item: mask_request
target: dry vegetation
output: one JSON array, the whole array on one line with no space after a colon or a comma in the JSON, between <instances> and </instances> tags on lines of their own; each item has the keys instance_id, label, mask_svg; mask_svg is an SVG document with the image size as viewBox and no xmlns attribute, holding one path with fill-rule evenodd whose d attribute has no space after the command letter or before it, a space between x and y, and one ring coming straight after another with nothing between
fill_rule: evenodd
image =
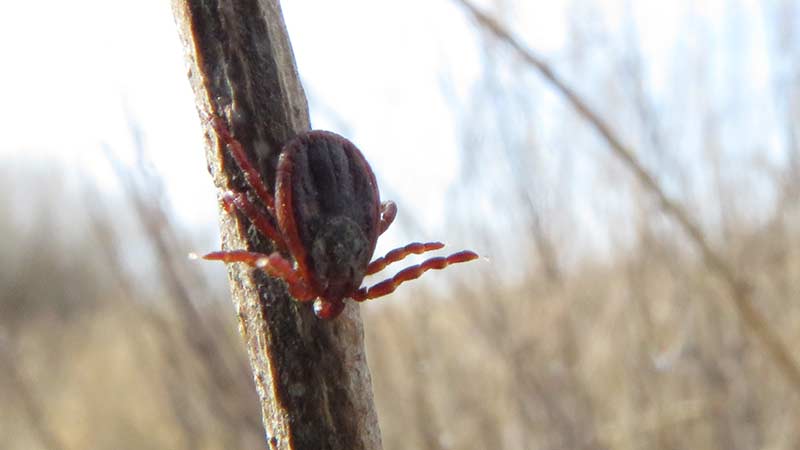
<instances>
[{"instance_id":1,"label":"dry vegetation","mask_svg":"<svg viewBox=\"0 0 800 450\"><path fill-rule=\"evenodd\" d=\"M390 300L364 309L372 374L385 449L792 449L800 447L800 393L741 320L729 299L730 291L660 207L613 158L600 140L501 44L487 38L483 46L485 76L466 100L453 98L455 115L463 128L463 183L453 192L451 232L492 258L461 271L462 277L445 294L423 282L398 292ZM121 195L101 194L49 167L20 171L9 165L0 175L3 192L35 192L26 206L16 195L0 203L3 260L0 272L0 448L19 449L248 449L263 448L258 404L224 289L207 285L204 270L183 255L202 247L173 225L157 177L141 168L118 168ZM800 11L788 3L764 9L771 73L766 90L756 91L747 82L748 59L719 56L700 30L687 37L695 44L674 54L675 61L705 61L672 69L658 93L649 87L645 59L633 43L602 27L603 15L586 5L572 19L573 46L555 66L620 134L703 228L712 246L750 283L753 303L800 362L800 143L800 43L794 26ZM728 34L749 36L731 1L730 16L719 19ZM635 34L635 21L623 22L621 35Z\"/></svg>"}]
</instances>

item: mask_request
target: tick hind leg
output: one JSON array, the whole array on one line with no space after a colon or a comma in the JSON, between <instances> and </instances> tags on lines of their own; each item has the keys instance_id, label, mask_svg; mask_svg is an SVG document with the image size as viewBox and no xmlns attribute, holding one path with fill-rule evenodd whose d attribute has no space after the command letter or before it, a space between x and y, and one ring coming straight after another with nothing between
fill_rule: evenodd
<instances>
[{"instance_id":1,"label":"tick hind leg","mask_svg":"<svg viewBox=\"0 0 800 450\"><path fill-rule=\"evenodd\" d=\"M230 131L221 117L215 115L207 119L216 132L219 138L228 148L233 158L243 174L247 183L255 192L270 214L275 217L275 208L274 199L269 190L263 181L257 169L250 161L246 154L242 145L237 139L233 137Z\"/></svg>"},{"instance_id":2,"label":"tick hind leg","mask_svg":"<svg viewBox=\"0 0 800 450\"><path fill-rule=\"evenodd\" d=\"M222 201L227 211L231 213L235 208L242 212L259 231L273 241L277 249L284 252L287 251L287 247L281 235L273 225L271 219L254 205L250 201L245 194L233 191L228 191L222 196Z\"/></svg>"},{"instance_id":3,"label":"tick hind leg","mask_svg":"<svg viewBox=\"0 0 800 450\"><path fill-rule=\"evenodd\" d=\"M381 206L379 222L379 235L383 234L393 222L396 216L397 212L397 207L394 202L389 200L381 203Z\"/></svg>"},{"instance_id":4,"label":"tick hind leg","mask_svg":"<svg viewBox=\"0 0 800 450\"><path fill-rule=\"evenodd\" d=\"M269 255L241 250L235 250L233 251L220 251L207 254L203 258L207 260L216 260L228 263L241 262L263 270L268 275L282 279L287 283L290 295L299 301L304 302L312 300L316 297L300 275L292 266L292 264L276 252Z\"/></svg>"},{"instance_id":5,"label":"tick hind leg","mask_svg":"<svg viewBox=\"0 0 800 450\"><path fill-rule=\"evenodd\" d=\"M353 299L359 302L384 296L390 294L400 285L405 282L419 278L425 272L429 270L441 270L452 264L467 262L478 258L477 254L471 251L466 250L444 257L436 257L427 260L418 265L412 266L404 269L391 278L378 283L368 288L362 288L357 291L353 297ZM407 255L414 252L408 252L394 260L398 260Z\"/></svg>"},{"instance_id":6,"label":"tick hind leg","mask_svg":"<svg viewBox=\"0 0 800 450\"><path fill-rule=\"evenodd\" d=\"M234 207L241 211L256 227L260 232L274 242L278 250L285 252L288 248L281 235L274 225L275 213L274 199L267 188L256 168L249 160L240 142L234 138L221 117L215 115L209 118L209 122L216 132L221 142L229 149L232 156L242 172L247 183L252 189L271 217L267 216L248 199L247 195L241 192L229 191L224 194L222 200L228 212L232 212Z\"/></svg>"}]
</instances>

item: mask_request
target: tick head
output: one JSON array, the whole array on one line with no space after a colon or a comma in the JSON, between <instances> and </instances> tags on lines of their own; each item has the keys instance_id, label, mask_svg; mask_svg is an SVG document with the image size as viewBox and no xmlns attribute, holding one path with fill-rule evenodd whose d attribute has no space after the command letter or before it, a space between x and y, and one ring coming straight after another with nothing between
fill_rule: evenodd
<instances>
[{"instance_id":1,"label":"tick head","mask_svg":"<svg viewBox=\"0 0 800 450\"><path fill-rule=\"evenodd\" d=\"M322 298L334 302L338 302L351 295L360 286L371 258L374 245L368 238L360 227L352 220L342 215L328 220L314 239L309 254L312 276L315 280Z\"/></svg>"},{"instance_id":2,"label":"tick head","mask_svg":"<svg viewBox=\"0 0 800 450\"><path fill-rule=\"evenodd\" d=\"M320 319L329 320L334 319L339 316L344 309L345 305L342 300L334 301L327 301L321 298L317 298L314 302L313 307L315 315Z\"/></svg>"}]
</instances>

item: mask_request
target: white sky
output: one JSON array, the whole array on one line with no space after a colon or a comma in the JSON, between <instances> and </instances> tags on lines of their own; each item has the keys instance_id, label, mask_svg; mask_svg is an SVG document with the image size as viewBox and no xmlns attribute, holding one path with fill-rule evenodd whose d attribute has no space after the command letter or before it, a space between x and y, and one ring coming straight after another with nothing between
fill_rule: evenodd
<instances>
[{"instance_id":1,"label":"white sky","mask_svg":"<svg viewBox=\"0 0 800 450\"><path fill-rule=\"evenodd\" d=\"M0 16L0 60L5 63L0 78L4 91L0 113L0 164L48 160L80 165L111 190L116 183L100 148L105 142L125 161L131 161L131 141L125 117L138 121L157 169L163 174L178 218L188 225L216 229L217 216L214 191L206 169L199 125L168 0L139 0L135 2L110 2L106 0L11 2ZM448 88L465 97L480 69L471 23L450 0L285 0L283 7L300 72L310 98L313 126L343 133L359 146L373 166L384 194L389 193L399 201L400 215L412 213L427 235L414 237L421 240L442 238L437 229L444 221L445 194L459 167L454 118L440 90L446 73ZM526 24L514 30L533 48L545 55L556 55L565 43L567 21L563 14L563 2L521 2L513 22ZM667 2L652 2L634 9L644 55L665 55L674 44L682 6L669 8ZM713 17L719 13L723 0L696 2L702 15ZM650 67L655 89L661 81L657 57ZM382 246L397 244L402 237L389 233ZM619 11L622 0L606 2L604 6ZM461 248L469 243L449 242ZM742 2L751 9L755 1Z\"/></svg>"},{"instance_id":2,"label":"white sky","mask_svg":"<svg viewBox=\"0 0 800 450\"><path fill-rule=\"evenodd\" d=\"M164 175L178 217L187 224L216 227L217 216L213 190L204 159L200 129L169 4L166 0L142 0L135 2L111 2L103 0L12 2L0 17L0 58L8 64L0 73L0 84L5 88L0 115L0 164L19 164L48 160L80 165L109 190L117 185L100 148L105 143L124 161L132 161L132 146L126 116L138 122L157 169ZM401 211L414 214L425 229L441 223L444 194L458 167L452 116L441 94L441 67L448 65L459 68L449 81L456 92L464 94L479 70L472 31L460 10L447 0L409 0L402 2L366 0L283 1L283 7L300 71L310 96L313 126L341 132L357 143L373 166L383 190L399 195ZM563 33L553 32L553 24L562 22L541 12L536 15L538 45L556 46Z\"/></svg>"}]
</instances>

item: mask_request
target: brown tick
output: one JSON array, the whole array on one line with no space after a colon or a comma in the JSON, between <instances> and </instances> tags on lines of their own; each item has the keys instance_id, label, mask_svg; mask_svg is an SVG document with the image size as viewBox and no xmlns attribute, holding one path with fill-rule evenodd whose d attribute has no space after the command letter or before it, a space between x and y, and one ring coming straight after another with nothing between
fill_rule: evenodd
<instances>
[{"instance_id":1,"label":"brown tick","mask_svg":"<svg viewBox=\"0 0 800 450\"><path fill-rule=\"evenodd\" d=\"M242 250L211 252L204 259L246 263L285 281L290 294L300 302L313 301L315 315L322 319L333 319L341 313L347 298L360 302L390 294L402 283L419 277L429 269L443 269L449 265L473 260L478 257L473 251L461 251L446 257L435 257L401 271L392 277L367 288L360 286L364 277L373 274L411 254L419 254L442 248L443 244L438 242L412 243L389 252L384 256L371 261L378 237L389 227L397 213L396 205L390 201L380 202L375 176L361 152L350 141L332 132L314 130L300 134L283 147L279 156L273 198L257 170L247 157L241 143L233 137L220 117L212 117L210 122L222 143L229 149L260 205L253 203L244 192L227 191L221 200L229 212L238 209L263 234L274 242L276 251L268 255Z\"/></svg>"}]
</instances>

